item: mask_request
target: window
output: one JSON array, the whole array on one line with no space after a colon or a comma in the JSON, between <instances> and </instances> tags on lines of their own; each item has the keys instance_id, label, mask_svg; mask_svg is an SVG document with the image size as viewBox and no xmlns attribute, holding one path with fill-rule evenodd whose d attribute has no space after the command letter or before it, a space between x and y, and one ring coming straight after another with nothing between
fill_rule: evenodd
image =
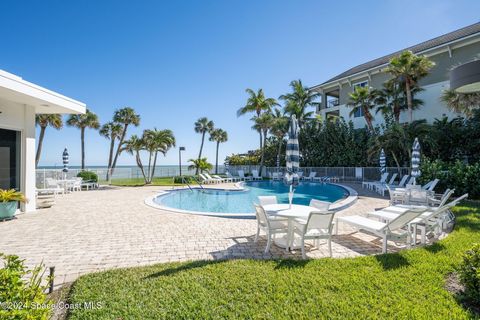
<instances>
[{"instance_id":1,"label":"window","mask_svg":"<svg viewBox=\"0 0 480 320\"><path fill-rule=\"evenodd\" d=\"M364 81L357 83L353 84L353 91L358 87L364 87L368 86L368 81ZM362 109L358 109L354 112L354 116L355 118L362 117L364 116L363 111Z\"/></svg>"}]
</instances>

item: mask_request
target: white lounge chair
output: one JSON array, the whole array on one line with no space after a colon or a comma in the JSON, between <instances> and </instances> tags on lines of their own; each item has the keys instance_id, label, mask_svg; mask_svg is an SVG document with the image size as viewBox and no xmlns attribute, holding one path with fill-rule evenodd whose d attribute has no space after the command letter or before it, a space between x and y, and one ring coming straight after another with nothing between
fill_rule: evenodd
<instances>
[{"instance_id":1,"label":"white lounge chair","mask_svg":"<svg viewBox=\"0 0 480 320\"><path fill-rule=\"evenodd\" d=\"M297 172L299 180L302 180L303 178L303 171L299 171Z\"/></svg>"},{"instance_id":2,"label":"white lounge chair","mask_svg":"<svg viewBox=\"0 0 480 320\"><path fill-rule=\"evenodd\" d=\"M210 179L205 176L204 174L200 173L197 175L200 177L201 181L201 183L206 184L210 184L215 183L218 181Z\"/></svg>"},{"instance_id":3,"label":"white lounge chair","mask_svg":"<svg viewBox=\"0 0 480 320\"><path fill-rule=\"evenodd\" d=\"M405 175L401 178L400 182L396 185L397 184L388 184L388 186L390 189L399 188L404 188L406 184L406 183L410 176L409 175Z\"/></svg>"},{"instance_id":4,"label":"white lounge chair","mask_svg":"<svg viewBox=\"0 0 480 320\"><path fill-rule=\"evenodd\" d=\"M294 219L293 224L293 233L290 238L290 242L289 247L293 246L293 240L296 234L300 235L301 239L301 244L302 258L305 259L306 258L305 249L305 240L313 239L314 240L326 239L328 244L329 251L330 257L332 256L331 239L333 227L333 223L334 212L322 212L313 211L309 215L307 220L298 219Z\"/></svg>"},{"instance_id":5,"label":"white lounge chair","mask_svg":"<svg viewBox=\"0 0 480 320\"><path fill-rule=\"evenodd\" d=\"M382 222L357 215L337 218L337 234L338 232L338 221L352 225L360 230L364 230L372 233L378 236L382 237L383 242L382 247L382 253L387 253L387 240L404 240L406 237L407 247L410 247L412 242L412 233L409 224L428 209L424 207L420 207L418 208L413 208L409 209L394 219L387 223Z\"/></svg>"},{"instance_id":6,"label":"white lounge chair","mask_svg":"<svg viewBox=\"0 0 480 320\"><path fill-rule=\"evenodd\" d=\"M224 182L224 179L220 178L220 177L218 178L210 176L210 174L208 173L204 173L205 177L207 177L207 178L215 183L220 183Z\"/></svg>"},{"instance_id":7,"label":"white lounge chair","mask_svg":"<svg viewBox=\"0 0 480 320\"><path fill-rule=\"evenodd\" d=\"M267 245L265 249L265 254L269 252L271 245L272 240L272 236L274 236L277 234L288 234L288 220L273 219L269 219L264 209L259 205L254 204L255 209L256 213L257 223L257 229L256 236L254 242L257 243L261 229L266 233L267 239Z\"/></svg>"},{"instance_id":8,"label":"white lounge chair","mask_svg":"<svg viewBox=\"0 0 480 320\"><path fill-rule=\"evenodd\" d=\"M317 173L313 171L312 170L309 174L309 176L305 176L304 175L303 180L309 181L313 181L316 176Z\"/></svg>"},{"instance_id":9,"label":"white lounge chair","mask_svg":"<svg viewBox=\"0 0 480 320\"><path fill-rule=\"evenodd\" d=\"M280 180L280 173L278 172L273 172L271 175L272 180Z\"/></svg>"},{"instance_id":10,"label":"white lounge chair","mask_svg":"<svg viewBox=\"0 0 480 320\"><path fill-rule=\"evenodd\" d=\"M253 177L251 176L245 176L245 174L243 170L238 170L238 173L241 180L248 181L252 181L253 179Z\"/></svg>"},{"instance_id":11,"label":"white lounge chair","mask_svg":"<svg viewBox=\"0 0 480 320\"><path fill-rule=\"evenodd\" d=\"M427 207L426 211L412 221L410 224L421 230L421 243L426 244L426 234L433 231L435 235L440 235L445 218L448 217L448 213L451 208L455 206L461 201L468 197L467 193L445 205L446 200L453 194L452 189L444 198L440 207ZM369 216L377 217L383 221L388 222L393 220L405 212L415 207L410 206L392 206L376 211L368 213ZM416 236L415 232L414 236Z\"/></svg>"},{"instance_id":12,"label":"white lounge chair","mask_svg":"<svg viewBox=\"0 0 480 320\"><path fill-rule=\"evenodd\" d=\"M439 179L435 179L422 186L423 191L424 190L431 191L433 191L436 186L440 180Z\"/></svg>"},{"instance_id":13,"label":"white lounge chair","mask_svg":"<svg viewBox=\"0 0 480 320\"><path fill-rule=\"evenodd\" d=\"M376 192L382 195L383 196L385 195L385 191L389 190L388 189L387 186L389 185L393 185L394 182L398 174L396 173L394 173L386 184L382 184L378 183L373 184L373 188L375 188Z\"/></svg>"},{"instance_id":14,"label":"white lounge chair","mask_svg":"<svg viewBox=\"0 0 480 320\"><path fill-rule=\"evenodd\" d=\"M228 177L224 178L219 176L220 175L212 175L213 178L223 180L223 182L233 182L233 179Z\"/></svg>"},{"instance_id":15,"label":"white lounge chair","mask_svg":"<svg viewBox=\"0 0 480 320\"><path fill-rule=\"evenodd\" d=\"M264 179L260 176L259 175L258 171L256 170L252 170L252 174L253 180L262 180Z\"/></svg>"},{"instance_id":16,"label":"white lounge chair","mask_svg":"<svg viewBox=\"0 0 480 320\"><path fill-rule=\"evenodd\" d=\"M371 190L372 190L374 184L381 183L379 184L384 184L386 181L388 177L389 173L386 172L382 174L380 180L378 181L363 181L362 184L362 188L366 188L365 187Z\"/></svg>"},{"instance_id":17,"label":"white lounge chair","mask_svg":"<svg viewBox=\"0 0 480 320\"><path fill-rule=\"evenodd\" d=\"M233 182L241 181L241 178L238 176L234 176L229 172L227 170L226 174L227 178L232 179Z\"/></svg>"},{"instance_id":18,"label":"white lounge chair","mask_svg":"<svg viewBox=\"0 0 480 320\"><path fill-rule=\"evenodd\" d=\"M48 190L49 190L55 194L56 195L61 193L63 196L65 193L65 188L59 186L56 180L51 178L46 178L46 188L43 189Z\"/></svg>"}]
</instances>

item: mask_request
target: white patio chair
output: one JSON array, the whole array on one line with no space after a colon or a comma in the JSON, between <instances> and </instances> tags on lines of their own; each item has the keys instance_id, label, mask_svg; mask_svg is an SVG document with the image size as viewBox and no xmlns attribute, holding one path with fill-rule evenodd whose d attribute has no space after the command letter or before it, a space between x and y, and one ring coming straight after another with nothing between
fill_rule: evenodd
<instances>
[{"instance_id":1,"label":"white patio chair","mask_svg":"<svg viewBox=\"0 0 480 320\"><path fill-rule=\"evenodd\" d=\"M233 179L228 177L224 178L223 178L218 175L212 175L212 177L216 179L220 179L224 181L222 182L233 182Z\"/></svg>"},{"instance_id":2,"label":"white patio chair","mask_svg":"<svg viewBox=\"0 0 480 320\"><path fill-rule=\"evenodd\" d=\"M208 178L204 175L201 173L199 173L199 176L201 180L201 183L205 184L209 184L216 183L216 181Z\"/></svg>"},{"instance_id":3,"label":"white patio chair","mask_svg":"<svg viewBox=\"0 0 480 320\"><path fill-rule=\"evenodd\" d=\"M280 180L279 175L279 173L277 172L273 172L271 175L272 180Z\"/></svg>"},{"instance_id":4,"label":"white patio chair","mask_svg":"<svg viewBox=\"0 0 480 320\"><path fill-rule=\"evenodd\" d=\"M401 179L398 185L394 184L388 184L388 187L390 187L390 189L399 188L404 188L406 184L406 183L410 176L408 175L404 175Z\"/></svg>"},{"instance_id":5,"label":"white patio chair","mask_svg":"<svg viewBox=\"0 0 480 320\"><path fill-rule=\"evenodd\" d=\"M386 172L382 174L380 180L378 181L363 181L362 184L362 188L366 188L365 187L371 190L372 190L373 186L373 185L378 183L380 184L384 184L386 181L388 177L389 173Z\"/></svg>"},{"instance_id":6,"label":"white patio chair","mask_svg":"<svg viewBox=\"0 0 480 320\"><path fill-rule=\"evenodd\" d=\"M257 242L260 234L260 230L262 230L266 233L267 239L267 245L265 249L265 254L269 252L271 245L273 235L274 236L277 234L288 234L288 220L269 219L264 209L260 205L254 204L255 209L256 213L257 223L257 229L256 236L254 242Z\"/></svg>"},{"instance_id":7,"label":"white patio chair","mask_svg":"<svg viewBox=\"0 0 480 320\"><path fill-rule=\"evenodd\" d=\"M424 190L431 191L433 191L436 186L440 180L439 179L435 179L422 186L423 191Z\"/></svg>"},{"instance_id":8,"label":"white patio chair","mask_svg":"<svg viewBox=\"0 0 480 320\"><path fill-rule=\"evenodd\" d=\"M263 207L267 205L276 204L278 203L277 198L276 196L258 196L259 204Z\"/></svg>"},{"instance_id":9,"label":"white patio chair","mask_svg":"<svg viewBox=\"0 0 480 320\"><path fill-rule=\"evenodd\" d=\"M303 178L303 171L299 171L297 172L299 180L302 180Z\"/></svg>"},{"instance_id":10,"label":"white patio chair","mask_svg":"<svg viewBox=\"0 0 480 320\"><path fill-rule=\"evenodd\" d=\"M256 170L252 170L252 174L253 180L262 180L264 179L260 176L259 175L258 171Z\"/></svg>"},{"instance_id":11,"label":"white patio chair","mask_svg":"<svg viewBox=\"0 0 480 320\"><path fill-rule=\"evenodd\" d=\"M304 175L303 180L309 181L313 181L317 174L316 172L312 171L309 174L309 176L305 176Z\"/></svg>"},{"instance_id":12,"label":"white patio chair","mask_svg":"<svg viewBox=\"0 0 480 320\"><path fill-rule=\"evenodd\" d=\"M221 183L225 181L221 178L216 178L209 175L211 174L207 173L204 173L205 177L208 177L206 178L214 182L215 183Z\"/></svg>"},{"instance_id":13,"label":"white patio chair","mask_svg":"<svg viewBox=\"0 0 480 320\"><path fill-rule=\"evenodd\" d=\"M301 239L301 243L302 257L304 260L306 258L305 249L305 241L310 239L317 240L323 239L327 240L329 251L330 257L332 256L331 239L333 227L333 223L334 212L322 212L313 211L309 215L307 220L298 219L294 219L293 224L293 233L289 243L290 248L293 244L293 240L296 234L300 235Z\"/></svg>"},{"instance_id":14,"label":"white patio chair","mask_svg":"<svg viewBox=\"0 0 480 320\"><path fill-rule=\"evenodd\" d=\"M385 191L386 191L389 189L386 187L393 184L398 174L396 173L394 173L386 184L375 183L372 185L375 189L377 193L381 194L383 196L385 195Z\"/></svg>"},{"instance_id":15,"label":"white patio chair","mask_svg":"<svg viewBox=\"0 0 480 320\"><path fill-rule=\"evenodd\" d=\"M79 177L77 177L73 180L72 191L82 191L82 185L83 179Z\"/></svg>"},{"instance_id":16,"label":"white patio chair","mask_svg":"<svg viewBox=\"0 0 480 320\"><path fill-rule=\"evenodd\" d=\"M331 203L329 202L319 200L315 199L312 199L310 202L309 206L312 207L319 209L321 211L328 211L330 207Z\"/></svg>"},{"instance_id":17,"label":"white patio chair","mask_svg":"<svg viewBox=\"0 0 480 320\"><path fill-rule=\"evenodd\" d=\"M407 210L394 219L387 223L356 215L337 218L337 235L338 233L338 222L349 224L361 230L367 231L381 237L383 242L382 247L382 253L387 253L387 241L392 240L397 241L406 239L407 243L407 247L410 247L412 242L412 232L409 224L416 218L428 209L424 207L419 207L417 208L412 208Z\"/></svg>"},{"instance_id":18,"label":"white patio chair","mask_svg":"<svg viewBox=\"0 0 480 320\"><path fill-rule=\"evenodd\" d=\"M232 179L233 182L241 181L241 178L238 176L233 176L228 170L226 173L227 178Z\"/></svg>"},{"instance_id":19,"label":"white patio chair","mask_svg":"<svg viewBox=\"0 0 480 320\"><path fill-rule=\"evenodd\" d=\"M253 177L251 176L245 176L245 174L243 170L238 170L238 173L241 180L248 181L252 181L253 179Z\"/></svg>"},{"instance_id":20,"label":"white patio chair","mask_svg":"<svg viewBox=\"0 0 480 320\"><path fill-rule=\"evenodd\" d=\"M63 196L65 193L65 188L59 186L56 180L52 178L46 178L46 188L44 189L47 189L54 193L56 195L61 193Z\"/></svg>"}]
</instances>

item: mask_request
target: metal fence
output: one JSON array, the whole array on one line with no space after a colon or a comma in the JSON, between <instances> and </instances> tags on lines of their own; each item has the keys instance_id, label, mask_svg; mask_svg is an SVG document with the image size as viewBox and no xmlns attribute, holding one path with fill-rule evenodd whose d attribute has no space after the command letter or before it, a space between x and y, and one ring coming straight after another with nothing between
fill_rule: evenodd
<instances>
[{"instance_id":1,"label":"metal fence","mask_svg":"<svg viewBox=\"0 0 480 320\"><path fill-rule=\"evenodd\" d=\"M325 176L336 177L343 181L359 181L378 180L381 174L378 167L302 167L300 170L307 176L312 172L316 172L319 177ZM75 177L82 169L70 169L68 173L63 173L61 169L36 169L36 175L37 187L45 187L47 178L62 179ZM142 179L143 177L139 168L135 167L119 167L115 169L111 179ZM157 166L155 169L155 177L171 177L178 176L180 172L178 166ZM238 175L238 170L242 170L247 174L255 170L259 171L260 166L256 165L246 165L242 166L229 166L228 171L234 175ZM268 177L274 172L278 172L285 173L286 167L265 167L262 173L263 177ZM107 168L88 168L85 170L94 171L98 176L101 183L106 181ZM408 174L410 169L406 167L399 168L395 167L388 167L387 172L392 173L396 173L400 176ZM195 174L195 169L189 170L187 166L182 166L182 175L191 175ZM224 174L227 169L223 166L219 166L218 174Z\"/></svg>"}]
</instances>

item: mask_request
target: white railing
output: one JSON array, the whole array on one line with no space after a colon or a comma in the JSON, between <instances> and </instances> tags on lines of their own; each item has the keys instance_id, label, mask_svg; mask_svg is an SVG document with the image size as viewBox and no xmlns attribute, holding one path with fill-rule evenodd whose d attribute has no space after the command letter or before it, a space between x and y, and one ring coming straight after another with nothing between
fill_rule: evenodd
<instances>
[{"instance_id":1,"label":"white railing","mask_svg":"<svg viewBox=\"0 0 480 320\"><path fill-rule=\"evenodd\" d=\"M317 176L324 176L337 177L343 181L359 181L378 180L380 177L380 172L378 167L303 167L299 170L303 171L304 175L308 175L313 171L317 172ZM57 169L36 169L36 177L37 187L45 187L47 178L62 179L75 177L82 169L69 169L68 173L64 173L61 168ZM142 173L138 167L119 167L114 170L111 180L120 179L143 179ZM179 166L157 166L155 169L155 177L173 177L179 175ZM259 171L260 165L242 165L240 166L229 166L227 170L234 175L238 175L238 170L242 170L247 174L255 170ZM286 167L265 167L262 173L263 177L270 177L271 173L276 172L285 173ZM107 168L87 168L86 170L95 172L99 176L99 181L105 183L106 180ZM388 167L386 172L393 173L397 173L401 176L409 173L409 168L403 167L399 169L396 167ZM182 175L195 175L195 169L189 170L187 166L182 166ZM225 166L219 166L219 174L225 173Z\"/></svg>"}]
</instances>

